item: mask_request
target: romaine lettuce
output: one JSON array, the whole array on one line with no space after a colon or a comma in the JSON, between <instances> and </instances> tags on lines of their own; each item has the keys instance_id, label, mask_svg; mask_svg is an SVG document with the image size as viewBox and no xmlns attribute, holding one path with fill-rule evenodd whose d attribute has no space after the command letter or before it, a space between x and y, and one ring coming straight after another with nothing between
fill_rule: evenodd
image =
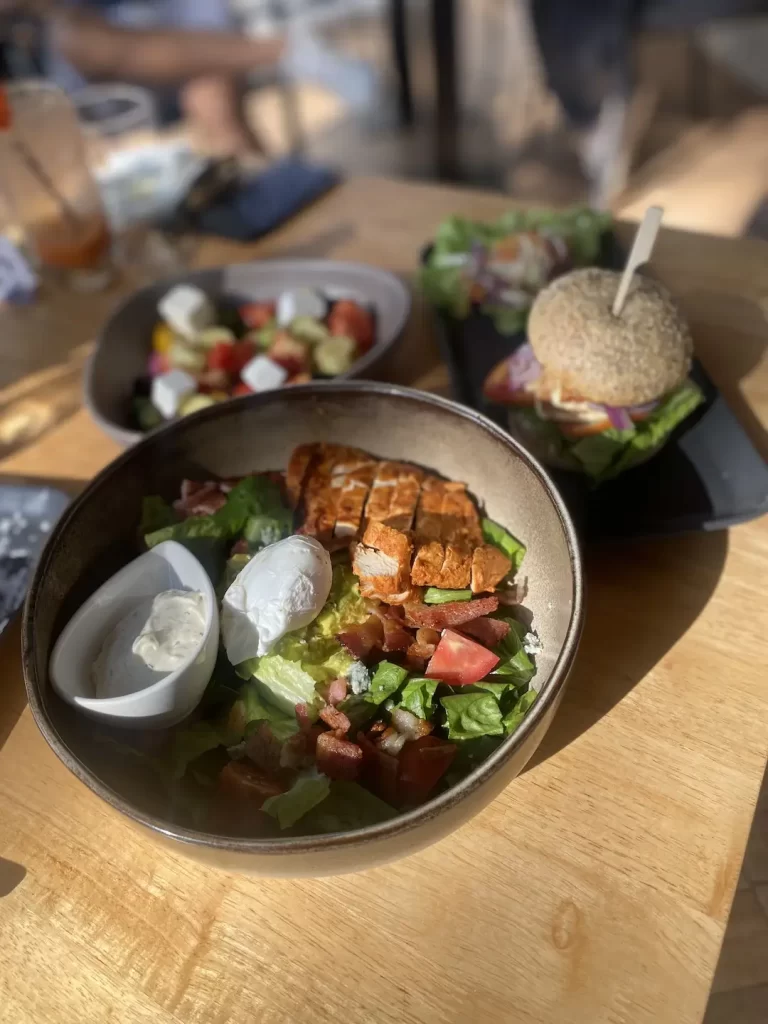
<instances>
[{"instance_id":1,"label":"romaine lettuce","mask_svg":"<svg viewBox=\"0 0 768 1024\"><path fill-rule=\"evenodd\" d=\"M324 834L348 831L381 823L394 817L399 812L357 783L340 781L331 782L329 796L317 806L308 812L302 820L302 832L313 834Z\"/></svg>"},{"instance_id":2,"label":"romaine lettuce","mask_svg":"<svg viewBox=\"0 0 768 1024\"><path fill-rule=\"evenodd\" d=\"M408 670L389 662L381 661L372 677L370 689L364 694L364 698L367 702L378 705L394 695L408 676Z\"/></svg>"},{"instance_id":3,"label":"romaine lettuce","mask_svg":"<svg viewBox=\"0 0 768 1024\"><path fill-rule=\"evenodd\" d=\"M434 696L439 682L426 678L418 677L409 680L404 687L396 707L405 709L420 718L426 720L431 718L434 713Z\"/></svg>"},{"instance_id":4,"label":"romaine lettuce","mask_svg":"<svg viewBox=\"0 0 768 1024\"><path fill-rule=\"evenodd\" d=\"M489 693L470 692L471 693L442 697L440 702L446 713L446 721L449 740L464 740L480 736L495 736L504 734L502 714L495 696Z\"/></svg>"},{"instance_id":5,"label":"romaine lettuce","mask_svg":"<svg viewBox=\"0 0 768 1024\"><path fill-rule=\"evenodd\" d=\"M313 769L297 777L291 789L282 794L268 798L261 809L277 819L281 829L289 828L326 798L330 791L330 779Z\"/></svg>"},{"instance_id":6,"label":"romaine lettuce","mask_svg":"<svg viewBox=\"0 0 768 1024\"><path fill-rule=\"evenodd\" d=\"M496 611L492 616L508 623L510 627L509 631L503 640L494 648L494 652L499 656L500 661L491 674L491 681L495 681L498 677L502 677L501 681L515 684L517 686L527 685L535 674L536 669L532 660L523 648L524 638L527 632L526 627L511 616Z\"/></svg>"},{"instance_id":7,"label":"romaine lettuce","mask_svg":"<svg viewBox=\"0 0 768 1024\"><path fill-rule=\"evenodd\" d=\"M503 719L504 730L506 735L514 733L524 719L528 711L535 701L538 695L536 691L531 689L525 692L520 698L512 710L505 715Z\"/></svg>"}]
</instances>

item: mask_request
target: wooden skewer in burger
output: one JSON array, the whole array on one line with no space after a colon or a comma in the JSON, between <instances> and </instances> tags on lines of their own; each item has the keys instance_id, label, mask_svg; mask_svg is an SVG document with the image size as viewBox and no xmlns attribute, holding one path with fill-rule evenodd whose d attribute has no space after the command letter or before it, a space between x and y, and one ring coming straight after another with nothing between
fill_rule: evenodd
<instances>
[{"instance_id":1,"label":"wooden skewer in burger","mask_svg":"<svg viewBox=\"0 0 768 1024\"><path fill-rule=\"evenodd\" d=\"M689 379L694 345L687 323L667 290L658 282L634 271L650 257L663 210L651 207L639 229L624 274L598 268L579 269L558 278L539 293L530 311L527 341L492 371L484 385L486 397L509 407L509 431L544 462L552 466L582 472L599 482L645 461L661 448L672 432L704 400L699 387Z\"/></svg>"}]
</instances>

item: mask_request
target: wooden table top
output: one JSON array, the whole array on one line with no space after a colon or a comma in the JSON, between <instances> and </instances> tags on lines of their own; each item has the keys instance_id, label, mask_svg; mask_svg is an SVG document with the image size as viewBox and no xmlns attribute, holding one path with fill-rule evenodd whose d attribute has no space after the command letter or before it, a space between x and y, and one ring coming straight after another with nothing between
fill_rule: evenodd
<instances>
[{"instance_id":1,"label":"wooden table top","mask_svg":"<svg viewBox=\"0 0 768 1024\"><path fill-rule=\"evenodd\" d=\"M162 849L76 781L47 748L25 706L17 625L0 638L0 1023L234 1024L338 1021L521 1024L695 1024L703 1014L768 753L768 708L764 639L768 633L768 518L724 532L626 544L588 553L588 617L583 643L562 708L529 768L468 825L425 852L364 874L320 880L263 880L222 873ZM115 295L83 298L54 294L33 308L0 313L3 373L0 397L1 475L42 478L76 489L118 451L78 408L79 373L85 348ZM658 244L653 267L680 298L691 319L699 354L765 454L768 385L764 351L768 337L768 246L667 231ZM329 256L367 261L411 276L419 250L442 217L452 212L490 218L511 205L504 196L360 178L343 186L283 229L253 247L206 241L197 255L201 265L258 256ZM444 387L426 309L419 301L392 374L398 380Z\"/></svg>"}]
</instances>

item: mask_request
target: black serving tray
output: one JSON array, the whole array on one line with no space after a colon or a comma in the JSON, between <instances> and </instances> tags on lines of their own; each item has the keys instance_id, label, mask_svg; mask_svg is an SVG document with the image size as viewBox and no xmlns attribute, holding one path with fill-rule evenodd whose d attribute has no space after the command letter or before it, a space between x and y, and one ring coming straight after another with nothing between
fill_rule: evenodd
<instances>
[{"instance_id":1,"label":"black serving tray","mask_svg":"<svg viewBox=\"0 0 768 1024\"><path fill-rule=\"evenodd\" d=\"M692 374L705 395L705 401L676 431L662 450L646 463L598 486L581 474L550 470L582 534L588 539L665 535L692 531L721 529L768 513L768 467L703 367L696 361ZM484 398L483 383L491 369L526 340L524 332L511 336L500 335L490 318L475 311L466 320L456 320L437 311L437 333L440 350L449 370L454 399L481 411L506 429L507 411ZM621 266L621 254L612 234L606 234L599 264L610 267Z\"/></svg>"}]
</instances>

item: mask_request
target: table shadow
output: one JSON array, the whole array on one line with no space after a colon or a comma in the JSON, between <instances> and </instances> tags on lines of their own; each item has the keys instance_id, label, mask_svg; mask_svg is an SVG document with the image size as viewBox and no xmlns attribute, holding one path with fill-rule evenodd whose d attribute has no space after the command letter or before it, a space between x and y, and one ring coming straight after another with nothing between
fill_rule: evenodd
<instances>
[{"instance_id":1,"label":"table shadow","mask_svg":"<svg viewBox=\"0 0 768 1024\"><path fill-rule=\"evenodd\" d=\"M0 899L10 894L23 880L26 875L26 868L19 864L0 857Z\"/></svg>"},{"instance_id":2,"label":"table shadow","mask_svg":"<svg viewBox=\"0 0 768 1024\"><path fill-rule=\"evenodd\" d=\"M559 752L604 717L646 676L691 626L707 604L722 573L728 548L727 531L592 547L586 554L587 612L583 637L563 701L548 732L525 770L531 769Z\"/></svg>"}]
</instances>

